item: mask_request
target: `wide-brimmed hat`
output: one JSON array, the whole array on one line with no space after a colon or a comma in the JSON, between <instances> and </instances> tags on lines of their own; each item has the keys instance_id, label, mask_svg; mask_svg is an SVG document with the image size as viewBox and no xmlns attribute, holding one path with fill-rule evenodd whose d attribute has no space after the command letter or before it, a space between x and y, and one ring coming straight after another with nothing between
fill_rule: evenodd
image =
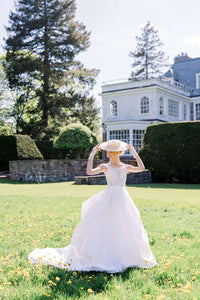
<instances>
[{"instance_id":1,"label":"wide-brimmed hat","mask_svg":"<svg viewBox=\"0 0 200 300\"><path fill-rule=\"evenodd\" d=\"M99 146L102 150L111 151L113 152L124 151L128 149L128 147L127 143L123 142L119 140L109 140L109 141L101 143Z\"/></svg>"}]
</instances>

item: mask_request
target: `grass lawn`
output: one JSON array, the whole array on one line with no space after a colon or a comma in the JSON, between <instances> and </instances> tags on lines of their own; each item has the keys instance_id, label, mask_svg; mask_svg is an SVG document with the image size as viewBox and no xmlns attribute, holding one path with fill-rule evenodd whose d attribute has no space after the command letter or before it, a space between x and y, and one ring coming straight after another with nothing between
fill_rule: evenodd
<instances>
[{"instance_id":1,"label":"grass lawn","mask_svg":"<svg viewBox=\"0 0 200 300\"><path fill-rule=\"evenodd\" d=\"M142 221L148 233L152 251L158 262L158 266L148 269L131 268L122 273L116 274L109 274L102 272L69 272L49 266L32 266L27 259L28 253L37 247L39 248L52 247L56 248L63 247L69 244L75 227L79 222L82 202L94 194L104 189L106 186L77 186L72 182L59 183L29 184L17 183L7 180L0 180L0 299L29 299L33 300L50 299L114 299L119 300L128 299L132 300L149 299L200 299L200 185L156 184L129 185L128 190L135 203L140 211Z\"/></svg>"}]
</instances>

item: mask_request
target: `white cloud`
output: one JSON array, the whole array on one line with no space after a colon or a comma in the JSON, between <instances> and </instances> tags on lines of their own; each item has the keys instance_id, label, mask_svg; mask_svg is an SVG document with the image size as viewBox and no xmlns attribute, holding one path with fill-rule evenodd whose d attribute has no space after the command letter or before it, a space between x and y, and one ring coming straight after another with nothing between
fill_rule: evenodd
<instances>
[{"instance_id":1,"label":"white cloud","mask_svg":"<svg viewBox=\"0 0 200 300\"><path fill-rule=\"evenodd\" d=\"M196 46L200 47L200 35L194 35L192 36L184 37L184 43L188 44L189 45Z\"/></svg>"}]
</instances>

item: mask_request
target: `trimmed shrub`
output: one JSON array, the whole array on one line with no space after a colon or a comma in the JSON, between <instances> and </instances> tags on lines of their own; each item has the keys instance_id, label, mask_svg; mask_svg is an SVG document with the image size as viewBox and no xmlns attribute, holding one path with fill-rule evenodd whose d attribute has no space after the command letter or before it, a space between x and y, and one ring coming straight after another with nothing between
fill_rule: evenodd
<instances>
[{"instance_id":1,"label":"trimmed shrub","mask_svg":"<svg viewBox=\"0 0 200 300\"><path fill-rule=\"evenodd\" d=\"M36 159L43 159L43 157L39 150L32 139L29 136L25 135L12 135L8 136L4 135L0 135L0 171L8 170L9 168L9 161L11 160L15 160Z\"/></svg>"},{"instance_id":2,"label":"trimmed shrub","mask_svg":"<svg viewBox=\"0 0 200 300\"><path fill-rule=\"evenodd\" d=\"M64 149L62 150L68 149L73 151L74 149L76 152L76 158L79 159L82 155L83 150L89 150L94 147L97 143L97 140L95 136L94 136L89 128L79 123L75 123L68 126L63 130L55 141L54 143L54 147L58 149Z\"/></svg>"},{"instance_id":3,"label":"trimmed shrub","mask_svg":"<svg viewBox=\"0 0 200 300\"><path fill-rule=\"evenodd\" d=\"M168 182L191 183L200 183L200 122L195 122L180 122L156 124L148 126L144 135L142 148L140 149L139 154L144 162L146 168L151 170L156 180L161 181Z\"/></svg>"}]
</instances>

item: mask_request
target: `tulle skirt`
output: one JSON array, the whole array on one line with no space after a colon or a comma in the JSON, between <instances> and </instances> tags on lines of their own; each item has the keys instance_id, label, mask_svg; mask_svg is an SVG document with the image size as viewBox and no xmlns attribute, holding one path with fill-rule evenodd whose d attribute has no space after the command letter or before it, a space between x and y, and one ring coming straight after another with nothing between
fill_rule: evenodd
<instances>
[{"instance_id":1,"label":"tulle skirt","mask_svg":"<svg viewBox=\"0 0 200 300\"><path fill-rule=\"evenodd\" d=\"M128 267L150 268L158 264L150 249L147 233L142 224L138 210L131 198L125 186L107 186L105 190L93 196L84 202L82 206L81 217L81 223L76 227L72 237L71 244L63 248L52 248L36 249L31 252L28 257L34 264L39 262L68 270L91 271L105 271L109 273L121 272Z\"/></svg>"}]
</instances>

